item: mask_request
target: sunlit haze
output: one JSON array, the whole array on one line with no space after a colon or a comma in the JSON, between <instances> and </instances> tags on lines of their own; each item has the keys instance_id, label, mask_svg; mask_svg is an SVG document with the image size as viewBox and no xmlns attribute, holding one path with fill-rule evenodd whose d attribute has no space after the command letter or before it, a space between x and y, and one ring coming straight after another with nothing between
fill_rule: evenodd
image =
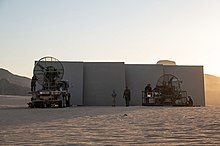
<instances>
[{"instance_id":1,"label":"sunlit haze","mask_svg":"<svg viewBox=\"0 0 220 146\"><path fill-rule=\"evenodd\" d=\"M220 42L220 0L16 0L0 0L0 68L4 68L16 74L31 77L34 63L34 60L38 60L45 56L53 56L60 60L67 61L121 61L126 63L149 64L156 64L158 60L171 60L175 61L177 65L204 65L204 73L220 76L219 58Z\"/></svg>"}]
</instances>

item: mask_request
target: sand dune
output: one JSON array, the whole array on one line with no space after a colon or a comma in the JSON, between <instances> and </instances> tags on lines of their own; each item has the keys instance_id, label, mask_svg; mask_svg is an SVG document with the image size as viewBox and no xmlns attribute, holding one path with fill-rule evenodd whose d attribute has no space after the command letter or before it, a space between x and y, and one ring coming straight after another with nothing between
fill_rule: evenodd
<instances>
[{"instance_id":1,"label":"sand dune","mask_svg":"<svg viewBox=\"0 0 220 146\"><path fill-rule=\"evenodd\" d=\"M220 78L212 75L210 75L206 74L204 79L205 81L205 89L206 101L206 105L220 105Z\"/></svg>"}]
</instances>

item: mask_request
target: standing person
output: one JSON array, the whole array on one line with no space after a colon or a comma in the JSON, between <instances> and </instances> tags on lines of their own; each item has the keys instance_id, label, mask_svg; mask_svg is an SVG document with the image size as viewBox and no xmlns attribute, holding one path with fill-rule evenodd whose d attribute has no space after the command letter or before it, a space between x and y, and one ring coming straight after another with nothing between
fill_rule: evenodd
<instances>
[{"instance_id":1,"label":"standing person","mask_svg":"<svg viewBox=\"0 0 220 146\"><path fill-rule=\"evenodd\" d=\"M114 88L112 94L112 99L113 103L112 106L115 106L116 104L116 97L117 95Z\"/></svg>"},{"instance_id":2,"label":"standing person","mask_svg":"<svg viewBox=\"0 0 220 146\"><path fill-rule=\"evenodd\" d=\"M147 86L145 88L145 96L148 97L148 95L152 96L152 89L151 84L147 84Z\"/></svg>"},{"instance_id":3,"label":"standing person","mask_svg":"<svg viewBox=\"0 0 220 146\"><path fill-rule=\"evenodd\" d=\"M31 81L31 91L34 92L36 88L36 81L38 80L35 74L34 74Z\"/></svg>"},{"instance_id":4,"label":"standing person","mask_svg":"<svg viewBox=\"0 0 220 146\"><path fill-rule=\"evenodd\" d=\"M129 90L127 85L126 88L124 91L123 98L125 98L126 106L129 106L130 98L130 94L131 96L130 88Z\"/></svg>"},{"instance_id":5,"label":"standing person","mask_svg":"<svg viewBox=\"0 0 220 146\"><path fill-rule=\"evenodd\" d=\"M193 106L193 101L191 96L189 94L188 98L188 102L187 100L188 106Z\"/></svg>"}]
</instances>

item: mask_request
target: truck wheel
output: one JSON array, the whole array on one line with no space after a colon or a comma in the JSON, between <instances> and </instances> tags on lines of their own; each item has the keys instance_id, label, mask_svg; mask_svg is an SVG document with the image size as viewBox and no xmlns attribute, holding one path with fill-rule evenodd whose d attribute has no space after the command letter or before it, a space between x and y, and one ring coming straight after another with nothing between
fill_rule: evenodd
<instances>
[{"instance_id":1,"label":"truck wheel","mask_svg":"<svg viewBox=\"0 0 220 146\"><path fill-rule=\"evenodd\" d=\"M68 95L66 102L66 107L70 107L70 97Z\"/></svg>"},{"instance_id":2,"label":"truck wheel","mask_svg":"<svg viewBox=\"0 0 220 146\"><path fill-rule=\"evenodd\" d=\"M43 102L34 102L33 105L35 108L43 108Z\"/></svg>"},{"instance_id":3,"label":"truck wheel","mask_svg":"<svg viewBox=\"0 0 220 146\"><path fill-rule=\"evenodd\" d=\"M46 107L49 108L51 107L51 104L46 104Z\"/></svg>"},{"instance_id":4,"label":"truck wheel","mask_svg":"<svg viewBox=\"0 0 220 146\"><path fill-rule=\"evenodd\" d=\"M70 103L67 99L66 103L66 107L70 107Z\"/></svg>"},{"instance_id":5,"label":"truck wheel","mask_svg":"<svg viewBox=\"0 0 220 146\"><path fill-rule=\"evenodd\" d=\"M62 102L63 101L59 101L58 103L58 107L61 108L63 107Z\"/></svg>"}]
</instances>

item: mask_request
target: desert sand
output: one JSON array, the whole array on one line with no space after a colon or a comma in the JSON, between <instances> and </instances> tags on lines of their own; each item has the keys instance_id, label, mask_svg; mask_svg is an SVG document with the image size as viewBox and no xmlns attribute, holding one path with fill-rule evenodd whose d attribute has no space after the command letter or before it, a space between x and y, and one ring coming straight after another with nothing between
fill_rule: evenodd
<instances>
[{"instance_id":1,"label":"desert sand","mask_svg":"<svg viewBox=\"0 0 220 146\"><path fill-rule=\"evenodd\" d=\"M51 108L33 109L27 108L26 103L30 101L30 97L0 96L0 141L1 145L209 145L220 145L219 133L220 129L220 106L194 107L155 107L133 106L128 107L122 106L117 107L105 106L75 106L67 108Z\"/></svg>"}]
</instances>

